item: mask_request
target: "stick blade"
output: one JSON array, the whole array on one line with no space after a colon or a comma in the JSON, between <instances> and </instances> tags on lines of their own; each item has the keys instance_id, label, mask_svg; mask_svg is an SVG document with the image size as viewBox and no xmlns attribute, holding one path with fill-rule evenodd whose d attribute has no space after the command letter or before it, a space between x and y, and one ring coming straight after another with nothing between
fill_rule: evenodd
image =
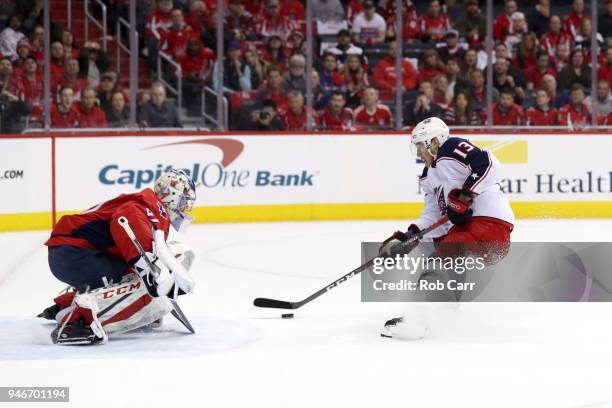
<instances>
[{"instance_id":1,"label":"stick blade","mask_svg":"<svg viewBox=\"0 0 612 408\"><path fill-rule=\"evenodd\" d=\"M267 308L290 309L294 309L295 307L294 303L292 302L278 300L265 298L256 298L253 302L254 306L258 307Z\"/></svg>"}]
</instances>

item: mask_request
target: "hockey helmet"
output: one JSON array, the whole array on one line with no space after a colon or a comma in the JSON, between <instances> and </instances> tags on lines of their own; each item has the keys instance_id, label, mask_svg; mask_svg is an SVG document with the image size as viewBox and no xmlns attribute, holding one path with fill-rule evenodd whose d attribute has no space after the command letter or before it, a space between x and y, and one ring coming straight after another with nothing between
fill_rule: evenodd
<instances>
[{"instance_id":1,"label":"hockey helmet","mask_svg":"<svg viewBox=\"0 0 612 408\"><path fill-rule=\"evenodd\" d=\"M435 137L438 141L440 146L449 138L449 129L445 122L437 117L430 117L418 123L412 131L411 140L411 148L413 148L413 153L416 153L416 148L421 142L431 155L431 142Z\"/></svg>"},{"instance_id":2,"label":"hockey helmet","mask_svg":"<svg viewBox=\"0 0 612 408\"><path fill-rule=\"evenodd\" d=\"M170 213L170 220L175 229L179 230L184 221L193 219L189 216L196 198L195 185L192 179L184 170L178 169L169 169L163 173L156 181L154 185L154 191L156 195L166 206Z\"/></svg>"}]
</instances>

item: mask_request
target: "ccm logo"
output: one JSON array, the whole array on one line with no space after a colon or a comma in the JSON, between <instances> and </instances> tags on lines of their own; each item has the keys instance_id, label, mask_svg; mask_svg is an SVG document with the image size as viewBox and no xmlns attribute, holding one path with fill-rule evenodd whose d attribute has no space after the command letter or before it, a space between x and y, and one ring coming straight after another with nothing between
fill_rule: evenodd
<instances>
[{"instance_id":1,"label":"ccm logo","mask_svg":"<svg viewBox=\"0 0 612 408\"><path fill-rule=\"evenodd\" d=\"M450 202L446 205L449 207L450 207L455 210L460 210L461 208L458 204L451 202Z\"/></svg>"},{"instance_id":2,"label":"ccm logo","mask_svg":"<svg viewBox=\"0 0 612 408\"><path fill-rule=\"evenodd\" d=\"M141 282L139 281L140 282L129 284L130 285L121 286L117 288L104 293L103 295L103 299L107 299L113 297L125 294L133 291L139 288L140 288Z\"/></svg>"}]
</instances>

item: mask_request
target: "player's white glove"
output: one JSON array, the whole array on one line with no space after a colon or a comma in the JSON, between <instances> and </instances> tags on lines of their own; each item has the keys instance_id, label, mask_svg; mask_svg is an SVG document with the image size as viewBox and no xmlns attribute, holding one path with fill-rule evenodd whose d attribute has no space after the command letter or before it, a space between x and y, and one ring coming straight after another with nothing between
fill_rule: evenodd
<instances>
[{"instance_id":1,"label":"player's white glove","mask_svg":"<svg viewBox=\"0 0 612 408\"><path fill-rule=\"evenodd\" d=\"M137 272L141 277L150 295L154 297L163 296L170 294L175 282L170 270L164 263L164 262L153 253L147 252L146 255L152 265L152 269L145 258L141 257L134 265Z\"/></svg>"},{"instance_id":2,"label":"player's white glove","mask_svg":"<svg viewBox=\"0 0 612 408\"><path fill-rule=\"evenodd\" d=\"M400 231L396 231L393 235L385 240L382 244L379 249L379 256L393 256L400 249L400 245L408 240L418 232L419 232L419 228L412 224L408 229L406 233ZM404 250L409 252L413 248L405 248Z\"/></svg>"}]
</instances>

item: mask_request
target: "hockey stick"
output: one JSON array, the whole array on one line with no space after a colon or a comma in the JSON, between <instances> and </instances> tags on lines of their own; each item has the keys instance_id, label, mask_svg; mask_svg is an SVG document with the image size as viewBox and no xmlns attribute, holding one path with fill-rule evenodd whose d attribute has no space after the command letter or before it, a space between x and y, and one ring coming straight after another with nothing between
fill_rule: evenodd
<instances>
[{"instance_id":1,"label":"hockey stick","mask_svg":"<svg viewBox=\"0 0 612 408\"><path fill-rule=\"evenodd\" d=\"M369 260L369 261L331 283L330 284L302 300L297 302L292 302L266 298L256 298L253 303L255 307L286 309L297 309L317 298L342 283L373 266L374 262L378 257L376 257ZM429 232L449 221L447 216L443 216L442 218L430 226L414 235L408 240L402 243L400 246L404 248L417 241Z\"/></svg>"},{"instance_id":2,"label":"hockey stick","mask_svg":"<svg viewBox=\"0 0 612 408\"><path fill-rule=\"evenodd\" d=\"M154 275L157 275L156 269L147 255L140 243L137 239L135 235L128 222L127 218L122 216L118 218L118 222L122 228L123 228L133 244L135 246L139 253L145 260L148 266ZM180 322L194 335L195 331L193 327L179 306L175 299L169 299L173 308L171 314Z\"/></svg>"}]
</instances>

